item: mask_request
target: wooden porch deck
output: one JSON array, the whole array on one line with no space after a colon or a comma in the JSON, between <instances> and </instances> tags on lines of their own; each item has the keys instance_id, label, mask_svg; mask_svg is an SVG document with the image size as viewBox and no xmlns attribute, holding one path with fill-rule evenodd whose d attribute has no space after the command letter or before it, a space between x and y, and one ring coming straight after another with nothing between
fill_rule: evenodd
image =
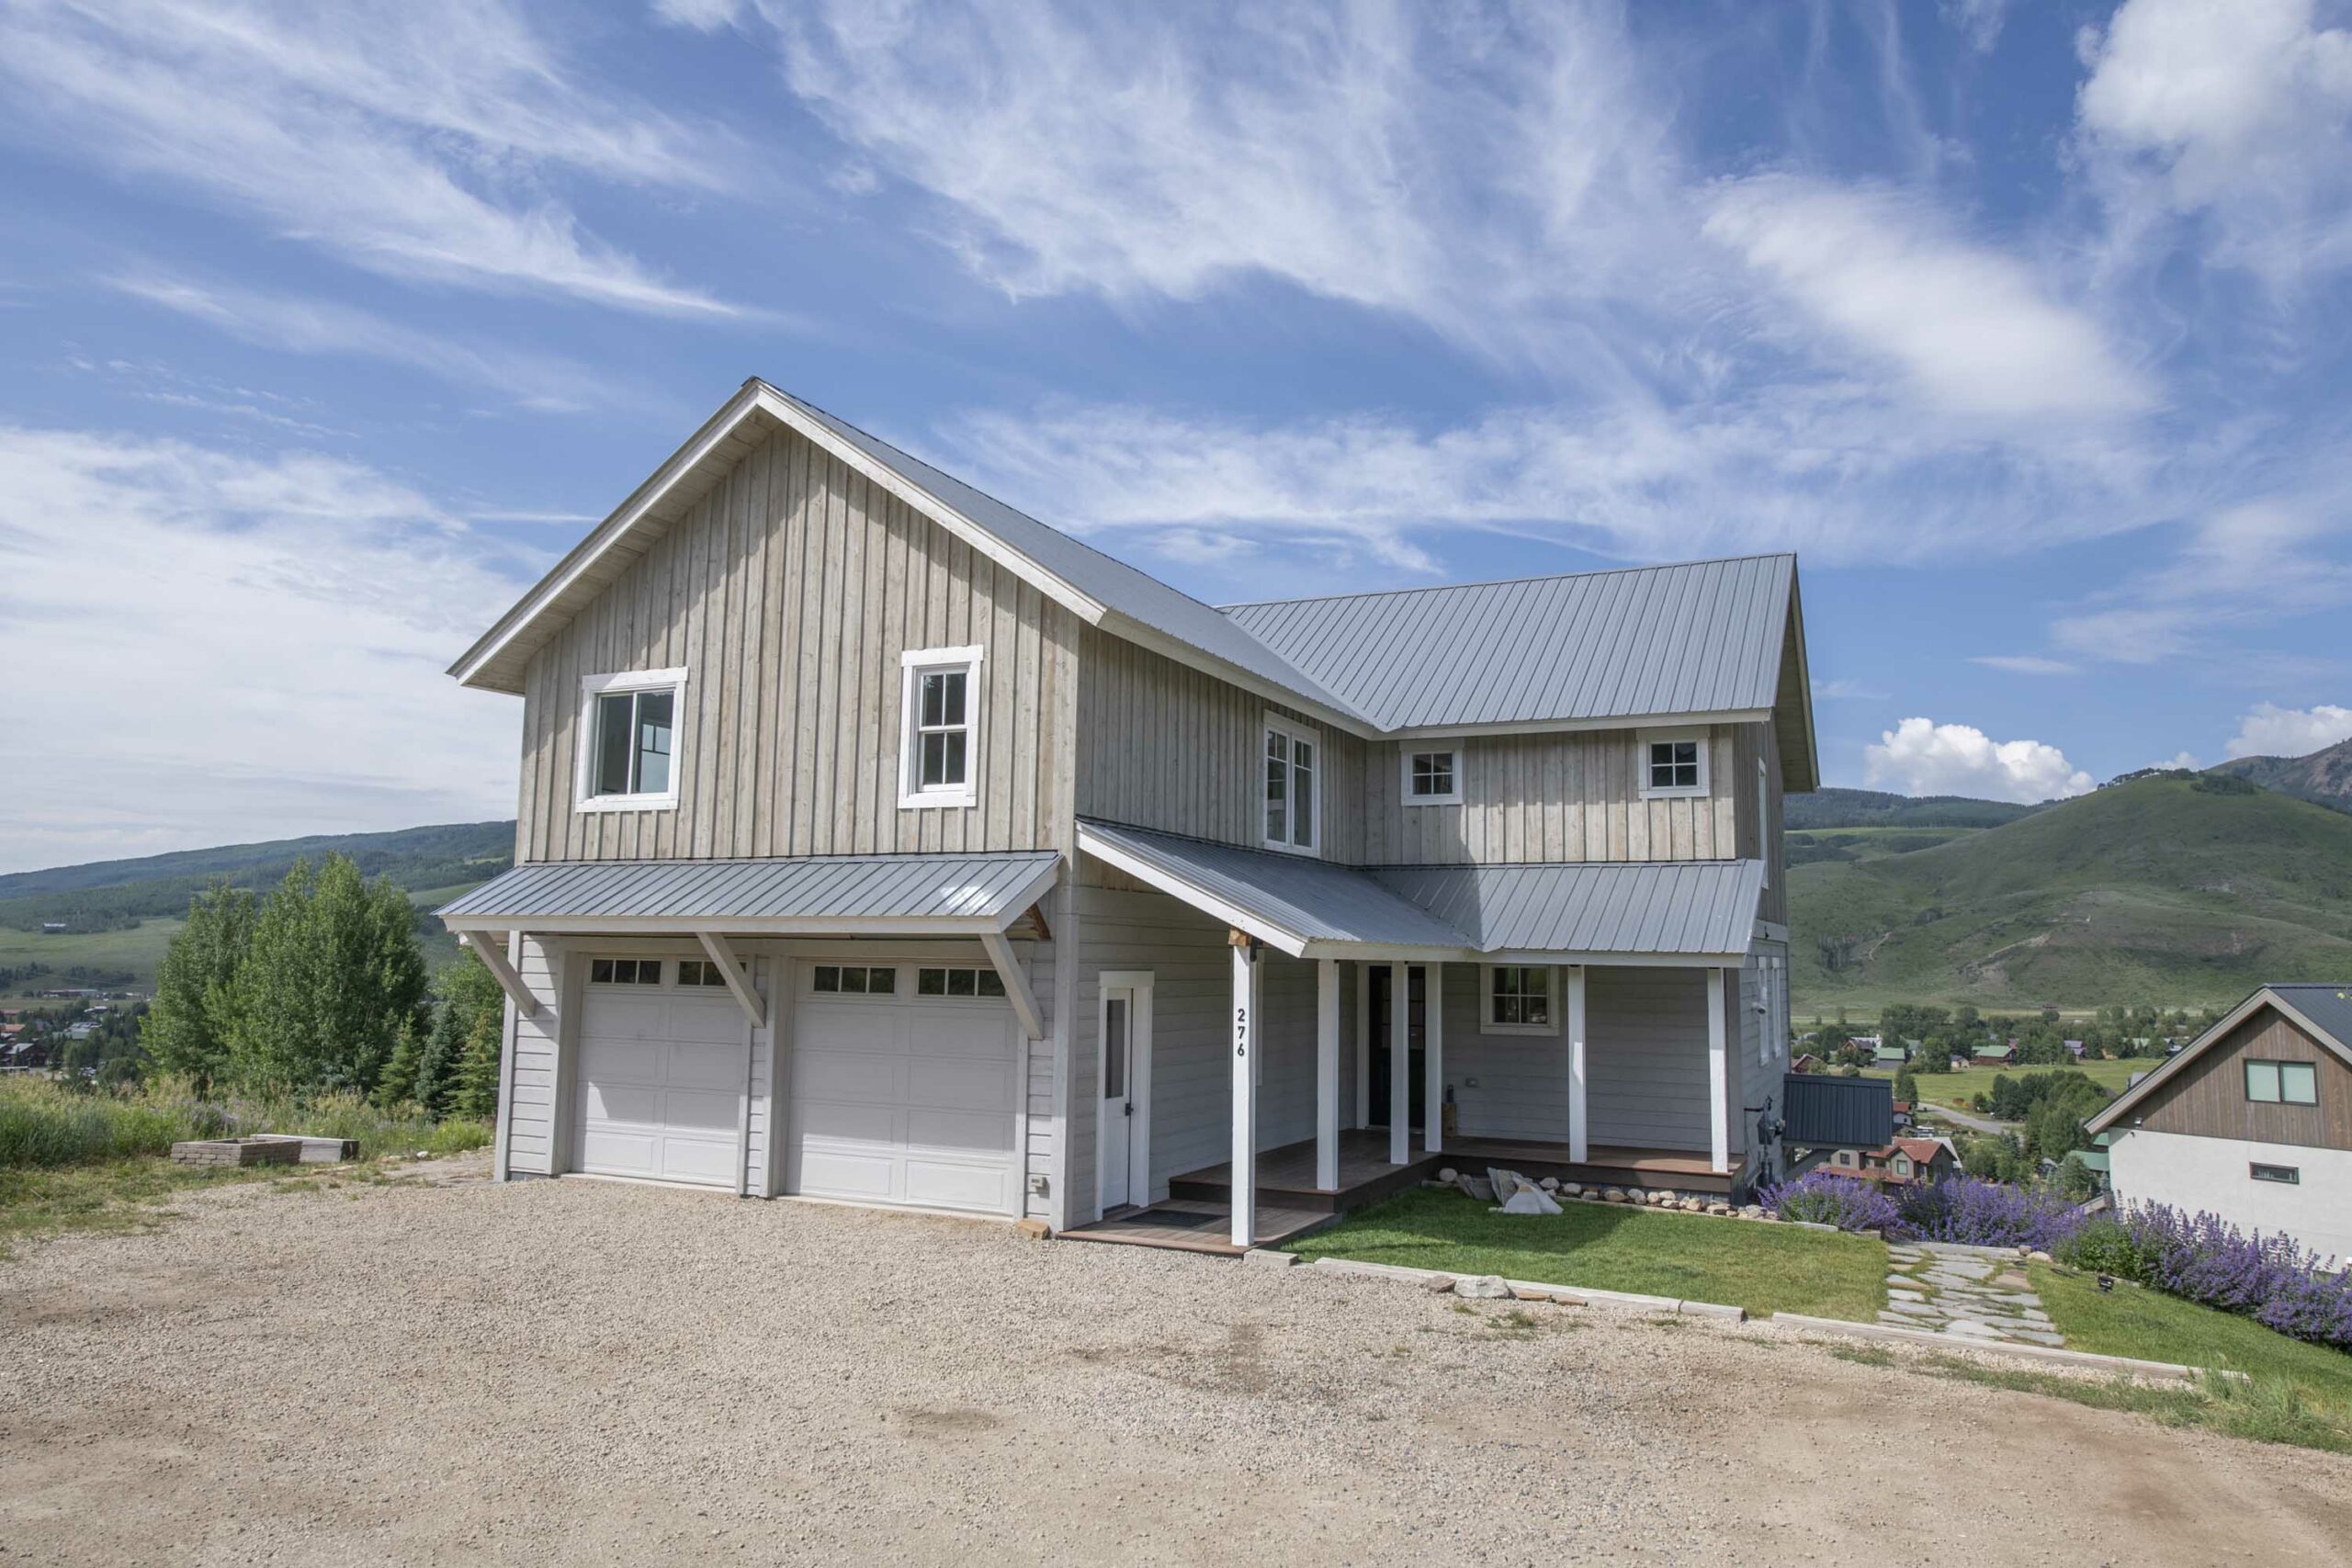
<instances>
[{"instance_id":1,"label":"wooden porch deck","mask_svg":"<svg viewBox=\"0 0 2352 1568\"><path fill-rule=\"evenodd\" d=\"M1339 1216L1417 1185L1447 1166L1476 1172L1489 1166L1505 1166L1532 1177L1630 1188L1657 1188L1728 1195L1733 1177L1713 1171L1705 1153L1591 1145L1587 1162L1569 1161L1567 1145L1457 1136L1442 1154L1425 1155L1416 1147L1408 1165L1391 1165L1386 1131L1352 1129L1340 1134L1340 1186L1335 1191L1316 1187L1316 1148L1310 1140L1261 1152L1257 1164L1257 1233L1260 1246L1277 1246L1335 1222ZM1227 1256L1242 1251L1230 1243L1231 1180L1229 1162L1171 1177L1168 1200L1145 1209L1130 1209L1061 1234L1069 1239L1161 1247Z\"/></svg>"}]
</instances>

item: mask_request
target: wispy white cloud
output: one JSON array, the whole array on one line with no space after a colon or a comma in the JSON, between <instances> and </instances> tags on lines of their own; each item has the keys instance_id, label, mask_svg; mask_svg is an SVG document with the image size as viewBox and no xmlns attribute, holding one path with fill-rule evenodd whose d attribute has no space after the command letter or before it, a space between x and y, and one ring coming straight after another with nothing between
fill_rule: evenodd
<instances>
[{"instance_id":1,"label":"wispy white cloud","mask_svg":"<svg viewBox=\"0 0 2352 1568\"><path fill-rule=\"evenodd\" d=\"M2033 739L1996 741L1977 728L1908 716L1865 749L1865 781L1871 785L1890 785L1911 795L1952 794L2029 803L2084 794L2095 787L2091 775L2073 765L2059 748Z\"/></svg>"},{"instance_id":2,"label":"wispy white cloud","mask_svg":"<svg viewBox=\"0 0 2352 1568\"><path fill-rule=\"evenodd\" d=\"M2010 0L1941 0L1940 11L1950 24L1962 33L1973 49L1981 53L1990 52L1997 43L2007 17Z\"/></svg>"},{"instance_id":3,"label":"wispy white cloud","mask_svg":"<svg viewBox=\"0 0 2352 1568\"><path fill-rule=\"evenodd\" d=\"M2340 557L2340 536L2324 499L2253 502L2219 510L2191 526L2167 559L2110 590L2088 597L2088 609L2057 618L2051 626L2053 643L2083 657L2129 663L2155 663L2256 625L2352 604L2352 565Z\"/></svg>"},{"instance_id":4,"label":"wispy white cloud","mask_svg":"<svg viewBox=\"0 0 2352 1568\"><path fill-rule=\"evenodd\" d=\"M493 549L419 493L361 465L298 452L259 457L89 432L0 428L0 632L74 679L24 683L0 759L12 782L9 811L0 818L0 867L17 867L234 840L267 821L287 833L494 817L514 807L512 705L458 690L440 673L449 656L511 599L514 582Z\"/></svg>"},{"instance_id":5,"label":"wispy white cloud","mask_svg":"<svg viewBox=\"0 0 2352 1568\"><path fill-rule=\"evenodd\" d=\"M2314 0L2126 0L2102 30L2086 32L2082 45L2090 72L2077 96L2079 133L2088 164L2128 245L2153 237L2172 218L2199 219L2213 259L2284 285L2352 260L2352 31L2321 26Z\"/></svg>"},{"instance_id":6,"label":"wispy white cloud","mask_svg":"<svg viewBox=\"0 0 2352 1568\"><path fill-rule=\"evenodd\" d=\"M1970 656L1969 662L2013 673L2043 676L2069 675L2078 672L2079 667L2067 661L2040 655L2018 654Z\"/></svg>"},{"instance_id":7,"label":"wispy white cloud","mask_svg":"<svg viewBox=\"0 0 2352 1568\"><path fill-rule=\"evenodd\" d=\"M524 407L556 412L642 399L641 390L576 361L465 343L407 326L356 308L288 294L266 294L226 285L201 283L161 272L123 274L102 281L114 291L206 322L243 342L298 354L362 356L410 367L452 383L488 389Z\"/></svg>"},{"instance_id":8,"label":"wispy white cloud","mask_svg":"<svg viewBox=\"0 0 2352 1568\"><path fill-rule=\"evenodd\" d=\"M1811 683L1812 695L1818 701L1886 701L1890 694L1863 682L1849 678L1828 679L1815 678Z\"/></svg>"},{"instance_id":9,"label":"wispy white cloud","mask_svg":"<svg viewBox=\"0 0 2352 1568\"><path fill-rule=\"evenodd\" d=\"M194 8L143 0L21 0L0 14L0 73L17 99L14 134L256 215L284 236L322 246L359 265L394 276L478 288L548 292L637 310L729 314L731 308L589 234L555 189L567 173L620 185L707 189L730 163L730 148L715 133L575 82L548 42L499 0L426 0L393 6L273 7L235 2Z\"/></svg>"},{"instance_id":10,"label":"wispy white cloud","mask_svg":"<svg viewBox=\"0 0 2352 1568\"><path fill-rule=\"evenodd\" d=\"M2265 701L2242 716L2237 731L2224 746L2227 757L2268 756L2301 757L2352 737L2352 707L2323 704L2305 709L2284 708Z\"/></svg>"},{"instance_id":11,"label":"wispy white cloud","mask_svg":"<svg viewBox=\"0 0 2352 1568\"><path fill-rule=\"evenodd\" d=\"M2055 300L2025 266L2009 256L1951 232L1944 220L1914 197L1782 175L1764 175L1724 183L1713 191L1704 232L1736 252L1832 337L1854 352L1896 367L1928 401L1950 411L2014 420L2133 412L2152 402L2151 389L2114 353L2091 318Z\"/></svg>"}]
</instances>

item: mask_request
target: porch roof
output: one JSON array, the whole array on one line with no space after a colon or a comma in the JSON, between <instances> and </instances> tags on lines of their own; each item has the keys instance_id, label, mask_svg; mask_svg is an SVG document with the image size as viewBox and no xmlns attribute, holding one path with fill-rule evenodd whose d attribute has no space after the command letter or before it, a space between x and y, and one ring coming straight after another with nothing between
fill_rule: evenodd
<instances>
[{"instance_id":1,"label":"porch roof","mask_svg":"<svg viewBox=\"0 0 2352 1568\"><path fill-rule=\"evenodd\" d=\"M1027 912L1056 879L1060 856L1053 851L715 860L541 863L519 865L443 907L437 913L452 931L701 932L1000 935Z\"/></svg>"},{"instance_id":2,"label":"porch roof","mask_svg":"<svg viewBox=\"0 0 2352 1568\"><path fill-rule=\"evenodd\" d=\"M1418 957L1468 960L1506 955L1569 962L1639 959L1736 962L1753 937L1763 872L1759 862L1644 863L1485 866L1389 866L1362 869L1306 857L1210 842L1081 818L1079 847L1155 887L1296 956L1340 956L1369 949L1409 950Z\"/></svg>"}]
</instances>

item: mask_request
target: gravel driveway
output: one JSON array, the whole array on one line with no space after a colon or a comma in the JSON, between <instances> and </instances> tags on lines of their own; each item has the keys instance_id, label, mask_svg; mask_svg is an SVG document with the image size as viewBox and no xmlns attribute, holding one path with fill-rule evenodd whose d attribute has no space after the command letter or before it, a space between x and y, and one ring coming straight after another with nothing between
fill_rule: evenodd
<instances>
[{"instance_id":1,"label":"gravel driveway","mask_svg":"<svg viewBox=\"0 0 2352 1568\"><path fill-rule=\"evenodd\" d=\"M1001 1226L579 1181L488 1184L478 1162L445 1162L430 1183L208 1192L157 1235L64 1238L0 1264L0 1562L760 1562L1412 1563L1916 1560L2001 1562L2340 1563L2352 1539L2352 1461L2162 1428L2148 1421L1843 1361L1762 1329L1648 1324L1570 1309L1457 1304L1408 1288L1137 1249L1024 1241Z\"/></svg>"}]
</instances>

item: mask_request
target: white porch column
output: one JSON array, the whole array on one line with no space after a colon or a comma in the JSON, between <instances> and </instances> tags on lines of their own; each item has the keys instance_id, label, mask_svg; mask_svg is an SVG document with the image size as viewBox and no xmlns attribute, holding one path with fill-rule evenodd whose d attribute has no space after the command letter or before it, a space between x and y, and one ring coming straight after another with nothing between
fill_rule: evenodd
<instances>
[{"instance_id":1,"label":"white porch column","mask_svg":"<svg viewBox=\"0 0 2352 1568\"><path fill-rule=\"evenodd\" d=\"M1708 972L1709 1074L1712 1168L1718 1173L1729 1172L1729 1124L1727 1101L1726 969L1713 966Z\"/></svg>"},{"instance_id":2,"label":"white porch column","mask_svg":"<svg viewBox=\"0 0 2352 1568\"><path fill-rule=\"evenodd\" d=\"M1569 1045L1569 1136L1571 1162L1581 1164L1589 1159L1588 1114L1586 968L1580 964L1566 969L1566 1023Z\"/></svg>"},{"instance_id":3,"label":"white porch column","mask_svg":"<svg viewBox=\"0 0 2352 1568\"><path fill-rule=\"evenodd\" d=\"M1256 1009L1256 949L1252 939L1237 930L1227 935L1232 953L1233 1053L1231 1058L1231 1240L1237 1247L1254 1246L1256 1079L1254 1055L1259 1045Z\"/></svg>"},{"instance_id":4,"label":"white porch column","mask_svg":"<svg viewBox=\"0 0 2352 1568\"><path fill-rule=\"evenodd\" d=\"M1401 1166L1410 1163L1409 1105L1410 1062L1409 1057L1409 966L1401 963L1390 964L1391 1011L1389 1105L1390 1164Z\"/></svg>"},{"instance_id":5,"label":"white porch column","mask_svg":"<svg viewBox=\"0 0 2352 1568\"><path fill-rule=\"evenodd\" d=\"M1327 958L1317 960L1317 1186L1323 1190L1337 1191L1339 1185L1340 1077L1340 979L1338 960Z\"/></svg>"},{"instance_id":6,"label":"white porch column","mask_svg":"<svg viewBox=\"0 0 2352 1568\"><path fill-rule=\"evenodd\" d=\"M1442 1151L1442 1093L1443 1088L1442 991L1445 964L1436 964L1425 966L1427 998L1425 1021L1425 1109L1424 1152L1433 1154Z\"/></svg>"}]
</instances>

